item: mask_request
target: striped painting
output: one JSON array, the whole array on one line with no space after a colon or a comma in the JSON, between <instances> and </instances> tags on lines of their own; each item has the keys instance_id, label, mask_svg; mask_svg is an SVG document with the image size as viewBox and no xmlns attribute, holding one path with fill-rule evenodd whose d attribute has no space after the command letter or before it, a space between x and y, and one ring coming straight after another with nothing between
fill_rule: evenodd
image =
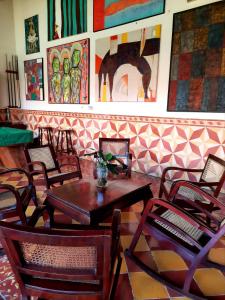
<instances>
[{"instance_id":1,"label":"striped painting","mask_svg":"<svg viewBox=\"0 0 225 300\"><path fill-rule=\"evenodd\" d=\"M48 39L49 41L69 36L85 32L87 31L87 0L47 0L48 8Z\"/></svg>"},{"instance_id":2,"label":"striped painting","mask_svg":"<svg viewBox=\"0 0 225 300\"><path fill-rule=\"evenodd\" d=\"M94 18L94 22L93 26L95 31L97 31L105 29L135 21L153 16L164 13L165 5L165 0L104 0L94 0L93 2Z\"/></svg>"}]
</instances>

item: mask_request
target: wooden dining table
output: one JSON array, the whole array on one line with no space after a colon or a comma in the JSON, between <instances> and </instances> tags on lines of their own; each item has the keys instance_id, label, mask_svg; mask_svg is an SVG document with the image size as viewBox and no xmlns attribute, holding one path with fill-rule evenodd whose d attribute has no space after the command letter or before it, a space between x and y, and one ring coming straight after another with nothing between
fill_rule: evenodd
<instances>
[{"instance_id":1,"label":"wooden dining table","mask_svg":"<svg viewBox=\"0 0 225 300\"><path fill-rule=\"evenodd\" d=\"M54 226L54 213L55 209L59 210L68 216L82 224L89 224L94 225L102 222L109 216L111 216L114 209L121 209L132 205L140 201L146 202L153 197L151 189L151 178L147 175L133 171L130 178L123 176L115 176L108 180L107 187L103 190L99 190L97 186L96 187L97 182L92 173L93 167L93 162L86 160L81 162L81 167L83 175L83 179L73 181L51 189L47 190L47 196L45 202L50 215L50 226Z\"/></svg>"}]
</instances>

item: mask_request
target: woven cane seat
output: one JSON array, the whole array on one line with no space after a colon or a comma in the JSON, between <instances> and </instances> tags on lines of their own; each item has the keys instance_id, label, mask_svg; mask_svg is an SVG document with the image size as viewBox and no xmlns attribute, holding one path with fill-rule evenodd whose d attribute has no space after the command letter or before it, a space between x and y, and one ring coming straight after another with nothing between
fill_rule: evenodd
<instances>
[{"instance_id":1,"label":"woven cane seat","mask_svg":"<svg viewBox=\"0 0 225 300\"><path fill-rule=\"evenodd\" d=\"M222 176L224 172L225 168L225 166L221 165L219 162L209 159L206 164L205 169L202 175L202 179L207 182L218 182Z\"/></svg>"},{"instance_id":2,"label":"woven cane seat","mask_svg":"<svg viewBox=\"0 0 225 300\"><path fill-rule=\"evenodd\" d=\"M203 234L203 232L173 212L169 210L164 211L160 216L174 225L178 228L182 230L188 235L196 241L200 239ZM185 236L172 227L167 224L166 224L159 220L157 220L153 221L174 235L187 243L192 246L193 245Z\"/></svg>"},{"instance_id":3,"label":"woven cane seat","mask_svg":"<svg viewBox=\"0 0 225 300\"><path fill-rule=\"evenodd\" d=\"M21 248L25 262L28 264L36 265L44 267L49 267L67 269L93 269L97 267L97 252L95 247L72 247L64 246L48 245L29 243L21 243Z\"/></svg>"}]
</instances>

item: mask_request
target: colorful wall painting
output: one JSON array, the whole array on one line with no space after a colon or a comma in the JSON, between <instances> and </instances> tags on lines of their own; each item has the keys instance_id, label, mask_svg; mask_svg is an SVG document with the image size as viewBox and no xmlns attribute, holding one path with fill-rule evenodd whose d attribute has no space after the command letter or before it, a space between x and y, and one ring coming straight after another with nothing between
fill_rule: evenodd
<instances>
[{"instance_id":1,"label":"colorful wall painting","mask_svg":"<svg viewBox=\"0 0 225 300\"><path fill-rule=\"evenodd\" d=\"M24 68L25 84L25 88L26 100L44 100L44 91L43 70L43 58L38 58L40 59L36 59L24 61Z\"/></svg>"},{"instance_id":2,"label":"colorful wall painting","mask_svg":"<svg viewBox=\"0 0 225 300\"><path fill-rule=\"evenodd\" d=\"M165 0L116 0L118 1L112 0L93 0L93 25L94 31L97 31L128 23L149 17L164 13L165 9Z\"/></svg>"},{"instance_id":3,"label":"colorful wall painting","mask_svg":"<svg viewBox=\"0 0 225 300\"><path fill-rule=\"evenodd\" d=\"M217 112L225 112L225 20L225 2L221 1L215 3L203 6L182 12L176 13L174 17L172 42L170 74L168 100L168 111Z\"/></svg>"},{"instance_id":4,"label":"colorful wall painting","mask_svg":"<svg viewBox=\"0 0 225 300\"><path fill-rule=\"evenodd\" d=\"M48 16L48 39L49 41L69 36L85 32L87 31L87 0L47 0Z\"/></svg>"},{"instance_id":5,"label":"colorful wall painting","mask_svg":"<svg viewBox=\"0 0 225 300\"><path fill-rule=\"evenodd\" d=\"M30 54L35 53L40 51L39 39L38 16L39 15L36 15L25 20L25 38L26 50L26 54Z\"/></svg>"},{"instance_id":6,"label":"colorful wall painting","mask_svg":"<svg viewBox=\"0 0 225 300\"><path fill-rule=\"evenodd\" d=\"M157 25L155 26L117 35L101 39L96 40L96 68L95 72L96 94L96 101L103 102L115 101L142 102L156 102L157 90L158 69L160 45L161 25Z\"/></svg>"},{"instance_id":7,"label":"colorful wall painting","mask_svg":"<svg viewBox=\"0 0 225 300\"><path fill-rule=\"evenodd\" d=\"M49 103L80 104L89 104L89 39L84 39L79 41L53 47L47 49L48 78Z\"/></svg>"}]
</instances>

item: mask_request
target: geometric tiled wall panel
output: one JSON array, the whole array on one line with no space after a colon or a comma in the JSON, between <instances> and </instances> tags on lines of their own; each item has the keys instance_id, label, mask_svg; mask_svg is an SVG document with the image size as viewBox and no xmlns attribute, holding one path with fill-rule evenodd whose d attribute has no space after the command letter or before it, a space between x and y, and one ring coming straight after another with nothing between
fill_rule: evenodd
<instances>
[{"instance_id":1,"label":"geometric tiled wall panel","mask_svg":"<svg viewBox=\"0 0 225 300\"><path fill-rule=\"evenodd\" d=\"M176 119L130 116L106 115L39 111L22 110L13 110L12 117L16 120L22 120L26 123L30 129L36 131L39 124L46 124L56 128L61 127L70 128L74 128L73 143L79 155L83 155L87 149L98 147L98 141L99 137L129 137L131 140L131 151L133 154L133 170L139 171L156 176L161 176L162 172L165 167L174 165L182 167L198 168L202 168L209 153L225 159L225 121L195 120ZM192 180L196 178L191 177Z\"/></svg>"}]
</instances>

